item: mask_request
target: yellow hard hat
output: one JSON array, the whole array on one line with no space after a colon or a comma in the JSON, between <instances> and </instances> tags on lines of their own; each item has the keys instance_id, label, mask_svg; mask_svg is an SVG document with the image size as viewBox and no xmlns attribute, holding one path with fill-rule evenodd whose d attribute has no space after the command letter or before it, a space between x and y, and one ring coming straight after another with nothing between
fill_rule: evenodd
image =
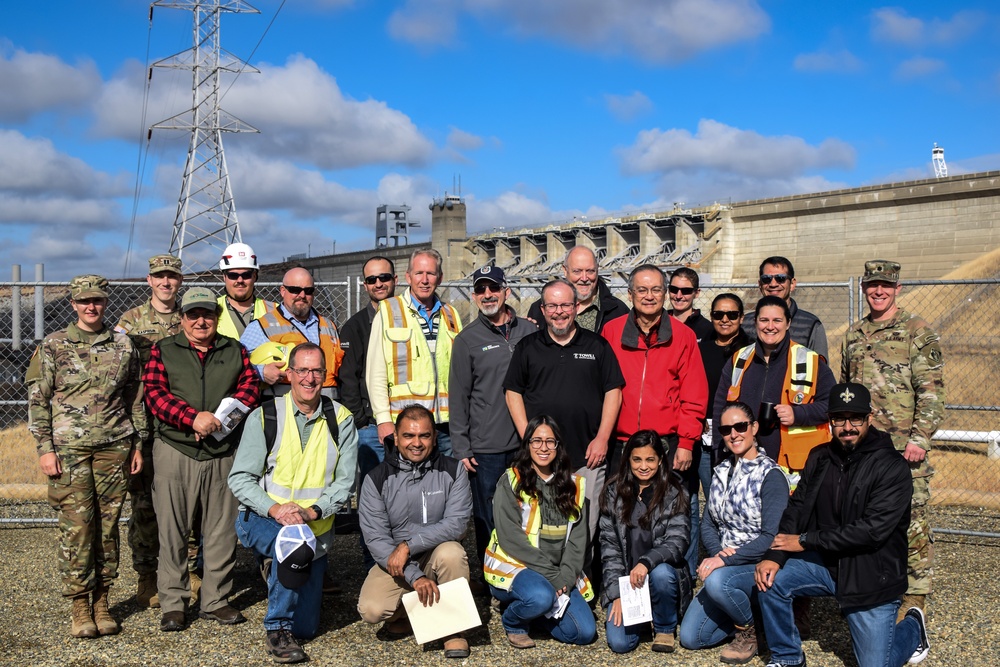
<instances>
[{"instance_id":1,"label":"yellow hard hat","mask_svg":"<svg viewBox=\"0 0 1000 667\"><path fill-rule=\"evenodd\" d=\"M286 344L270 341L262 344L253 351L250 356L251 363L255 365L262 365L276 362L282 364L281 370L287 370L288 361L295 344L291 343Z\"/></svg>"}]
</instances>

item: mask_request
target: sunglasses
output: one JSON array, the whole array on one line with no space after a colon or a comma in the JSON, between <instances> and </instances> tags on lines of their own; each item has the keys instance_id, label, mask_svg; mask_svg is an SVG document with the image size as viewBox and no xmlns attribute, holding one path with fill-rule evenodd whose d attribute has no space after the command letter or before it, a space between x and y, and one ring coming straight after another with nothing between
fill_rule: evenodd
<instances>
[{"instance_id":1,"label":"sunglasses","mask_svg":"<svg viewBox=\"0 0 1000 667\"><path fill-rule=\"evenodd\" d=\"M748 429L750 425L750 421L744 421L729 425L720 425L719 428L720 434L725 437L730 435L734 429L739 433L745 433Z\"/></svg>"},{"instance_id":2,"label":"sunglasses","mask_svg":"<svg viewBox=\"0 0 1000 667\"><path fill-rule=\"evenodd\" d=\"M759 280L761 284L769 284L773 281L780 285L785 283L790 279L788 274L781 273L779 274L762 274Z\"/></svg>"},{"instance_id":3,"label":"sunglasses","mask_svg":"<svg viewBox=\"0 0 1000 667\"><path fill-rule=\"evenodd\" d=\"M250 280L254 275L254 271L250 270L250 271L239 272L231 271L224 274L227 279L234 282L241 279L244 280Z\"/></svg>"},{"instance_id":4,"label":"sunglasses","mask_svg":"<svg viewBox=\"0 0 1000 667\"><path fill-rule=\"evenodd\" d=\"M364 279L365 284L369 285L373 285L380 281L380 282L387 283L392 281L394 276L390 273L384 273L380 274L367 276Z\"/></svg>"},{"instance_id":5,"label":"sunglasses","mask_svg":"<svg viewBox=\"0 0 1000 667\"><path fill-rule=\"evenodd\" d=\"M480 295L485 294L488 290L493 293L499 293L503 291L503 287L495 283L487 281L483 281L474 285L473 289L475 294Z\"/></svg>"},{"instance_id":6,"label":"sunglasses","mask_svg":"<svg viewBox=\"0 0 1000 667\"><path fill-rule=\"evenodd\" d=\"M741 315L740 311L731 311L713 310L711 313L711 318L716 321L727 320L736 321L740 319Z\"/></svg>"},{"instance_id":7,"label":"sunglasses","mask_svg":"<svg viewBox=\"0 0 1000 667\"><path fill-rule=\"evenodd\" d=\"M307 296L312 296L315 291L315 287L311 286L307 287L282 285L283 288L291 294L296 295L303 293Z\"/></svg>"},{"instance_id":8,"label":"sunglasses","mask_svg":"<svg viewBox=\"0 0 1000 667\"><path fill-rule=\"evenodd\" d=\"M668 287L669 294L680 294L686 296L693 294L696 288L690 287L681 287L672 285Z\"/></svg>"}]
</instances>

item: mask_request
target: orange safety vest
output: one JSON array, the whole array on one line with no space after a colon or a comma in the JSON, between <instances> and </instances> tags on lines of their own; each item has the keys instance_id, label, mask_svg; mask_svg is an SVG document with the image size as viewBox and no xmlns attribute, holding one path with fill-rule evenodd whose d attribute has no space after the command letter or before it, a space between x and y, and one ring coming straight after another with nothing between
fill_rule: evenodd
<instances>
[{"instance_id":1,"label":"orange safety vest","mask_svg":"<svg viewBox=\"0 0 1000 667\"><path fill-rule=\"evenodd\" d=\"M789 346L784 383L780 403L784 405L801 405L813 402L818 382L820 354L792 341ZM802 470L812 448L831 441L829 423L814 426L780 426L780 447L777 459L778 464L793 471ZM734 354L732 380L727 396L727 401L735 401L739 399L744 372L751 362L755 352L755 343L741 349Z\"/></svg>"},{"instance_id":2,"label":"orange safety vest","mask_svg":"<svg viewBox=\"0 0 1000 667\"><path fill-rule=\"evenodd\" d=\"M330 387L337 386L337 376L344 354L339 343L339 335L336 325L322 316L318 316L319 320L319 345L325 355L327 366L326 376L323 383L323 387ZM269 340L283 344L301 344L309 341L298 329L277 310L267 313L258 320L264 334ZM285 378L282 383L290 383Z\"/></svg>"}]
</instances>

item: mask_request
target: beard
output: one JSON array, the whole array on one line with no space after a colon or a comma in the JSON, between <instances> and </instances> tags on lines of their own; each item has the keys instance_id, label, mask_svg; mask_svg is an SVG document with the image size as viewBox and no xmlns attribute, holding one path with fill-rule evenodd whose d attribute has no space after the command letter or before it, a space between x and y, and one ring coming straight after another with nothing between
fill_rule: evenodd
<instances>
[{"instance_id":1,"label":"beard","mask_svg":"<svg viewBox=\"0 0 1000 667\"><path fill-rule=\"evenodd\" d=\"M481 302L480 307L480 312L488 317L494 316L499 312L501 307L498 299L489 302L485 301Z\"/></svg>"}]
</instances>

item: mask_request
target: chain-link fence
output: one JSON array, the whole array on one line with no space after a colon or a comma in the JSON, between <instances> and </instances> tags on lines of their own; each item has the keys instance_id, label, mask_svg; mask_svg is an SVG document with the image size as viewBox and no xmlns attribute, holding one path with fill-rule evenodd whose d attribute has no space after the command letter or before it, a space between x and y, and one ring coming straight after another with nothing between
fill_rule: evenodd
<instances>
[{"instance_id":1,"label":"chain-link fence","mask_svg":"<svg viewBox=\"0 0 1000 667\"><path fill-rule=\"evenodd\" d=\"M948 414L936 437L932 461L937 472L932 481L934 504L981 508L993 519L1000 517L1000 357L1000 324L981 314L997 312L1000 305L999 279L954 281L906 281L898 303L907 310L922 315L941 336ZM0 439L0 491L0 503L18 503L29 497L42 498L44 482L33 456L33 445L24 424L26 413L24 374L38 334L46 334L64 327L72 320L67 283L21 283L0 283ZM867 311L858 278L843 282L799 284L794 295L799 307L816 314L824 324L828 336L830 365L839 380L843 333ZM316 309L341 324L367 301L360 279L353 276L343 283L317 283ZM149 297L146 282L113 282L106 321L116 322L121 313ZM707 315L714 296L725 291L740 295L749 311L760 296L755 284L723 284L703 287L694 305ZM466 323L476 314L470 297L471 284L444 283L439 290L441 298L456 306ZM510 303L521 314L540 296L541 284L513 284ZM258 293L265 299L278 300L278 283L258 283ZM612 293L627 301L625 284L612 284ZM219 290L219 283L188 283Z\"/></svg>"}]
</instances>

